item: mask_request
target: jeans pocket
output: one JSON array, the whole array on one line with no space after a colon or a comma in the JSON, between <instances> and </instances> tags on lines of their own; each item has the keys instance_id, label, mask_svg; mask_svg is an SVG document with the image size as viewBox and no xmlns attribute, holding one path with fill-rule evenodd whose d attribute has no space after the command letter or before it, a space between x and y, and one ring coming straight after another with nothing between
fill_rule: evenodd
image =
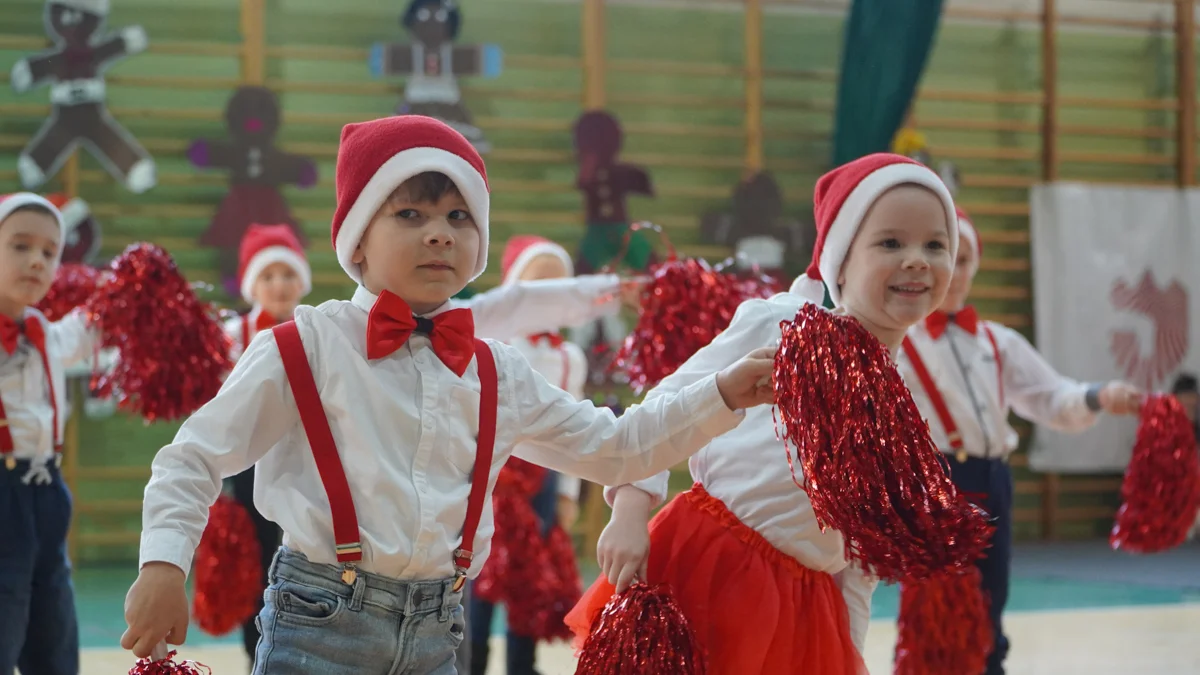
<instances>
[{"instance_id":1,"label":"jeans pocket","mask_svg":"<svg viewBox=\"0 0 1200 675\"><path fill-rule=\"evenodd\" d=\"M456 646L464 640L466 626L464 609L461 604L452 609L451 620L449 623L449 633L452 640Z\"/></svg>"},{"instance_id":2,"label":"jeans pocket","mask_svg":"<svg viewBox=\"0 0 1200 675\"><path fill-rule=\"evenodd\" d=\"M337 620L346 609L346 602L337 594L326 590L300 584L284 582L272 593L268 593L268 600L275 600L279 620L301 625L314 626L327 625Z\"/></svg>"}]
</instances>

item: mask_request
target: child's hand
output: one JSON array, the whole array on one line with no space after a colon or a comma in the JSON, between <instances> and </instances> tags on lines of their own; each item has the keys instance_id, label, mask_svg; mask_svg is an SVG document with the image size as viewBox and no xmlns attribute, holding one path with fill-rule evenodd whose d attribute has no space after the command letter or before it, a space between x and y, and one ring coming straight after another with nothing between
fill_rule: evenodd
<instances>
[{"instance_id":1,"label":"child's hand","mask_svg":"<svg viewBox=\"0 0 1200 675\"><path fill-rule=\"evenodd\" d=\"M189 621L188 601L185 589L185 574L178 566L163 562L150 562L143 566L125 601L125 617L128 627L121 639L122 648L132 651L138 658L148 658L159 643L165 641L173 645L184 644Z\"/></svg>"},{"instance_id":2,"label":"child's hand","mask_svg":"<svg viewBox=\"0 0 1200 675\"><path fill-rule=\"evenodd\" d=\"M632 309L636 309L640 308L642 291L649 281L649 277L645 276L633 277L635 278L623 279L620 283L620 291L619 293L622 304Z\"/></svg>"},{"instance_id":3,"label":"child's hand","mask_svg":"<svg viewBox=\"0 0 1200 675\"><path fill-rule=\"evenodd\" d=\"M1128 383L1120 381L1112 381L1105 385L1099 392L1099 403L1106 413L1117 415L1126 415L1135 414L1140 410L1144 397L1144 393L1136 387Z\"/></svg>"},{"instance_id":4,"label":"child's hand","mask_svg":"<svg viewBox=\"0 0 1200 675\"><path fill-rule=\"evenodd\" d=\"M633 486L621 486L615 495L612 516L598 541L597 558L603 575L615 586L618 593L626 589L636 580L646 581L650 541L647 525L649 521L652 499L650 495Z\"/></svg>"},{"instance_id":5,"label":"child's hand","mask_svg":"<svg viewBox=\"0 0 1200 675\"><path fill-rule=\"evenodd\" d=\"M579 507L577 501L568 496L563 495L559 495L557 499L556 513L559 525L565 530L570 530L577 520L579 515Z\"/></svg>"},{"instance_id":6,"label":"child's hand","mask_svg":"<svg viewBox=\"0 0 1200 675\"><path fill-rule=\"evenodd\" d=\"M757 349L717 374L717 387L727 407L732 410L744 409L774 402L774 391L772 383L772 376L777 346Z\"/></svg>"}]
</instances>

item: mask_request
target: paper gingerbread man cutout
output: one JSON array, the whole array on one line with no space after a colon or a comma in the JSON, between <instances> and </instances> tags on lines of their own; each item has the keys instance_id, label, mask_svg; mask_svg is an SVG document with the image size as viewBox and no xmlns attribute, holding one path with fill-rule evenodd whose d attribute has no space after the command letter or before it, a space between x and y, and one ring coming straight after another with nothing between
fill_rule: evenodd
<instances>
[{"instance_id":1,"label":"paper gingerbread man cutout","mask_svg":"<svg viewBox=\"0 0 1200 675\"><path fill-rule=\"evenodd\" d=\"M16 62L11 71L12 88L20 94L40 85L50 85L51 115L18 158L18 172L25 189L35 189L56 173L73 150L81 143L132 193L142 193L156 184L155 163L136 139L110 116L105 101L106 88L103 74L116 60L145 51L148 38L140 25L127 27L114 34L101 34L109 8L109 0L50 0L45 6L43 18L46 32L55 42L54 48Z\"/></svg>"},{"instance_id":2,"label":"paper gingerbread man cutout","mask_svg":"<svg viewBox=\"0 0 1200 675\"><path fill-rule=\"evenodd\" d=\"M412 0L400 22L414 40L409 44L376 43L370 51L369 66L374 77L406 76L404 100L396 110L396 114L415 114L437 118L460 132L483 154L491 148L463 104L457 81L457 76L481 76L488 79L498 77L502 69L502 50L495 44L459 46L453 44L459 34L462 20L461 13L454 0Z\"/></svg>"},{"instance_id":3,"label":"paper gingerbread man cutout","mask_svg":"<svg viewBox=\"0 0 1200 675\"><path fill-rule=\"evenodd\" d=\"M91 264L95 262L101 246L101 227L91 212L88 203L79 197L71 198L60 192L44 196L58 208L62 216L66 234L61 259L62 263Z\"/></svg>"},{"instance_id":4,"label":"paper gingerbread man cutout","mask_svg":"<svg viewBox=\"0 0 1200 675\"><path fill-rule=\"evenodd\" d=\"M302 243L306 241L303 231L293 216L280 190L282 185L293 184L305 189L315 185L318 177L315 163L309 158L287 153L275 147L275 138L280 126L281 114L277 96L264 87L246 86L236 90L227 103L224 117L230 137L226 140L196 140L187 151L188 159L198 168L221 168L229 171L230 187L206 231L200 236L200 244L222 250L221 266L225 287L237 290L237 252L244 234L251 224L288 224Z\"/></svg>"},{"instance_id":5,"label":"paper gingerbread man cutout","mask_svg":"<svg viewBox=\"0 0 1200 675\"><path fill-rule=\"evenodd\" d=\"M784 265L786 260L807 260L811 251L813 237L808 235L799 220L787 217L783 211L782 192L769 173L758 172L736 185L733 195L731 212L711 212L702 216L700 226L702 240L707 243L732 247L735 251L735 261L738 269L748 271L756 269L775 278L786 286L790 276Z\"/></svg>"}]
</instances>

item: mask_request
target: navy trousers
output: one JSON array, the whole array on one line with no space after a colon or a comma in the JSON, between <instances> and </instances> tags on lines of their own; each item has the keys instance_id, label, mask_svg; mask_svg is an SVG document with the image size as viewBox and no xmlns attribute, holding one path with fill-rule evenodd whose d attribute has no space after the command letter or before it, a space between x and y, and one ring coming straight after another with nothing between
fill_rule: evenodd
<instances>
[{"instance_id":1,"label":"navy trousers","mask_svg":"<svg viewBox=\"0 0 1200 675\"><path fill-rule=\"evenodd\" d=\"M233 497L247 509L255 529L261 552L262 588L266 590L268 583L268 572L274 557L281 543L282 535L280 528L260 514L255 507L253 500L254 468L251 468L231 478ZM244 649L253 662L260 635L256 621L263 608L263 599L260 593L256 607L257 611L243 624L242 631Z\"/></svg>"},{"instance_id":2,"label":"navy trousers","mask_svg":"<svg viewBox=\"0 0 1200 675\"><path fill-rule=\"evenodd\" d=\"M469 612L469 634L472 643L471 654L471 675L482 675L486 672L489 654L488 640L496 606L471 595ZM506 655L507 675L535 675L536 640L531 637L518 635L509 631L507 635ZM532 505L541 522L543 536L547 536L557 519L558 477L555 472L547 471L541 490L533 499Z\"/></svg>"},{"instance_id":3,"label":"navy trousers","mask_svg":"<svg viewBox=\"0 0 1200 675\"><path fill-rule=\"evenodd\" d=\"M1012 553L1013 480L1009 464L997 459L986 460L972 457L961 463L950 457L951 478L957 487L992 516L995 529L991 546L978 564L982 577L983 586L989 597L994 639L992 652L989 656L985 675L1005 675L1004 662L1009 650L1009 642L1003 631L1002 615L1008 598Z\"/></svg>"},{"instance_id":4,"label":"navy trousers","mask_svg":"<svg viewBox=\"0 0 1200 675\"><path fill-rule=\"evenodd\" d=\"M0 675L13 675L17 667L25 675L77 675L79 671L79 633L66 542L72 509L71 496L59 470L49 465L50 484L25 483L22 479L29 471L29 462L22 461L11 471L0 464Z\"/></svg>"}]
</instances>

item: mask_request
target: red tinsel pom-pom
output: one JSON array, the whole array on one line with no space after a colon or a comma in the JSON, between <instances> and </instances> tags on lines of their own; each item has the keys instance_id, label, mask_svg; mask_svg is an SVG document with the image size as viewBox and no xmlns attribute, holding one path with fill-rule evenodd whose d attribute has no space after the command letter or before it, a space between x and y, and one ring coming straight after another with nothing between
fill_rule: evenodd
<instances>
[{"instance_id":1,"label":"red tinsel pom-pom","mask_svg":"<svg viewBox=\"0 0 1200 675\"><path fill-rule=\"evenodd\" d=\"M1157 394L1149 397L1142 407L1132 456L1126 471L1121 491L1122 505L1118 511L1110 537L1110 545L1115 549L1123 549L1138 553L1154 553L1181 545L1194 524L1200 505L1200 463L1193 428L1182 406L1174 396Z\"/></svg>"},{"instance_id":2,"label":"red tinsel pom-pom","mask_svg":"<svg viewBox=\"0 0 1200 675\"><path fill-rule=\"evenodd\" d=\"M624 592L614 595L598 618L593 622L591 631L580 652L576 675L703 675L705 671L704 658L691 626L665 585L650 586L635 584Z\"/></svg>"},{"instance_id":3,"label":"red tinsel pom-pom","mask_svg":"<svg viewBox=\"0 0 1200 675\"><path fill-rule=\"evenodd\" d=\"M60 320L76 308L85 304L95 293L100 282L101 270L82 264L65 263L59 266L52 284L46 296L35 306L52 322Z\"/></svg>"},{"instance_id":4,"label":"red tinsel pom-pom","mask_svg":"<svg viewBox=\"0 0 1200 675\"><path fill-rule=\"evenodd\" d=\"M133 668L129 671L129 675L211 675L211 669L203 664L188 660L176 663L173 659L178 652L172 650L165 658L158 660L153 660L149 658L139 659Z\"/></svg>"},{"instance_id":5,"label":"red tinsel pom-pom","mask_svg":"<svg viewBox=\"0 0 1200 675\"><path fill-rule=\"evenodd\" d=\"M742 278L711 266L703 259L669 260L652 268L652 278L642 293L642 303L637 324L625 340L612 366L623 370L628 376L632 387L639 392L660 382L728 327L738 306L747 299L770 296L780 290L775 280L765 276Z\"/></svg>"},{"instance_id":6,"label":"red tinsel pom-pom","mask_svg":"<svg viewBox=\"0 0 1200 675\"><path fill-rule=\"evenodd\" d=\"M782 322L782 339L776 357L774 379L778 420L782 423L789 461L797 484L807 492L818 522L844 534L847 555L884 581L915 581L972 564L982 557L992 531L983 512L962 498L948 476L944 458L934 445L908 389L881 343L854 318L837 315L811 304L804 305L792 322ZM790 450L794 446L802 474L798 479Z\"/></svg>"},{"instance_id":7,"label":"red tinsel pom-pom","mask_svg":"<svg viewBox=\"0 0 1200 675\"><path fill-rule=\"evenodd\" d=\"M111 276L102 283L87 305L89 316L102 333L104 346L119 348L120 361L112 372L101 377L95 388L102 392L120 391L120 406L139 414L148 421L181 418L191 413L215 395L231 365L228 355L230 342L209 306L198 299L168 254L157 246L143 243L130 245L111 265Z\"/></svg>"},{"instance_id":8,"label":"red tinsel pom-pom","mask_svg":"<svg viewBox=\"0 0 1200 675\"><path fill-rule=\"evenodd\" d=\"M540 531L540 521L528 498L510 494L494 496L493 502L496 530L493 537L491 554L472 587L472 592L484 601L505 604L507 624L515 634L537 638L539 610L544 607L550 595L552 579L546 574L547 558Z\"/></svg>"},{"instance_id":9,"label":"red tinsel pom-pom","mask_svg":"<svg viewBox=\"0 0 1200 675\"><path fill-rule=\"evenodd\" d=\"M540 609L537 616L538 628L537 637L547 640L570 640L574 635L565 622L566 616L582 597L582 583L579 572L574 545L568 532L558 524L550 529L546 542L549 569L547 573L551 580L548 601Z\"/></svg>"},{"instance_id":10,"label":"red tinsel pom-pom","mask_svg":"<svg viewBox=\"0 0 1200 675\"><path fill-rule=\"evenodd\" d=\"M982 586L982 578L978 567L973 566L960 570L954 570L931 578L902 585L893 675L960 675L984 672L993 641L993 633L989 612L989 600Z\"/></svg>"},{"instance_id":11,"label":"red tinsel pom-pom","mask_svg":"<svg viewBox=\"0 0 1200 675\"><path fill-rule=\"evenodd\" d=\"M208 523L195 554L194 577L193 617L201 629L212 635L223 635L240 626L255 613L263 592L260 546L251 517L244 506L231 497L222 494L211 508Z\"/></svg>"}]
</instances>

